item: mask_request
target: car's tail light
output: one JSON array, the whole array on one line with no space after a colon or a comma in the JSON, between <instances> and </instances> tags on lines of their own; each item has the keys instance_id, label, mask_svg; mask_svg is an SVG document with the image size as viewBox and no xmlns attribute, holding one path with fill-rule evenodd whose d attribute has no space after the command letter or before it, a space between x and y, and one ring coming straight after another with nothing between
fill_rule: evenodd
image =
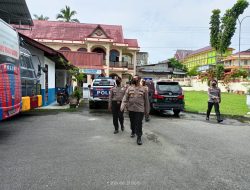
<instances>
[{"instance_id":1,"label":"car's tail light","mask_svg":"<svg viewBox=\"0 0 250 190\"><path fill-rule=\"evenodd\" d=\"M182 89L181 92L181 94L176 98L181 99L183 100L184 98L184 93Z\"/></svg>"},{"instance_id":2,"label":"car's tail light","mask_svg":"<svg viewBox=\"0 0 250 190\"><path fill-rule=\"evenodd\" d=\"M153 97L155 99L163 100L164 98L164 96L160 95L159 95L157 91L155 91Z\"/></svg>"},{"instance_id":3,"label":"car's tail light","mask_svg":"<svg viewBox=\"0 0 250 190\"><path fill-rule=\"evenodd\" d=\"M176 98L181 99L183 100L184 99L184 95L180 95Z\"/></svg>"}]
</instances>

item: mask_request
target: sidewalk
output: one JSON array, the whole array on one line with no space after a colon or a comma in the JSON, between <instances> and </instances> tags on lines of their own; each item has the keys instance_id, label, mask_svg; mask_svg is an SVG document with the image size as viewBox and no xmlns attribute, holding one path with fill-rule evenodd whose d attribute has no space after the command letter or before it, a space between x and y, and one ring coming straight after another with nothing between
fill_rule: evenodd
<instances>
[{"instance_id":1,"label":"sidewalk","mask_svg":"<svg viewBox=\"0 0 250 190\"><path fill-rule=\"evenodd\" d=\"M69 109L69 104L67 104L60 106L56 101L50 104L50 105L37 108L35 109Z\"/></svg>"}]
</instances>

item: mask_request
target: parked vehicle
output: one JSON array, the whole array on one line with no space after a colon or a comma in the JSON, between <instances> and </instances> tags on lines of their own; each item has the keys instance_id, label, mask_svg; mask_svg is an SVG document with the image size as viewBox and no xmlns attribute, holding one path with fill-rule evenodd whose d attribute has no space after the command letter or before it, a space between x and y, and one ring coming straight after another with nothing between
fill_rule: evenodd
<instances>
[{"instance_id":1,"label":"parked vehicle","mask_svg":"<svg viewBox=\"0 0 250 190\"><path fill-rule=\"evenodd\" d=\"M99 78L97 78L93 80L92 84L90 87L89 107L91 109L95 108L97 104L107 104L109 99L110 89L114 86L116 85L114 79L103 77Z\"/></svg>"},{"instance_id":2,"label":"parked vehicle","mask_svg":"<svg viewBox=\"0 0 250 190\"><path fill-rule=\"evenodd\" d=\"M9 25L0 19L0 120L8 118L19 113L21 109L22 96L21 91L20 63L19 60L19 38L17 32Z\"/></svg>"},{"instance_id":3,"label":"parked vehicle","mask_svg":"<svg viewBox=\"0 0 250 190\"><path fill-rule=\"evenodd\" d=\"M149 88L149 97L151 109L151 113L157 111L171 110L173 111L175 116L179 116L180 111L183 111L185 102L184 101L184 94L182 89L178 82L160 80L158 81L154 81L150 84L152 85L147 84Z\"/></svg>"},{"instance_id":4,"label":"parked vehicle","mask_svg":"<svg viewBox=\"0 0 250 190\"><path fill-rule=\"evenodd\" d=\"M36 96L38 93L38 79L33 65L31 53L26 49L21 47L18 34L9 24L0 19L0 121L15 115L19 113L27 102L29 103L27 110L32 109L38 107L38 97ZM22 98L24 99L28 99L31 101L22 102Z\"/></svg>"},{"instance_id":5,"label":"parked vehicle","mask_svg":"<svg viewBox=\"0 0 250 190\"><path fill-rule=\"evenodd\" d=\"M67 92L66 93L66 89L62 88L58 88L57 97L57 101L60 106L65 105L63 104L68 104L69 102L69 96Z\"/></svg>"}]
</instances>

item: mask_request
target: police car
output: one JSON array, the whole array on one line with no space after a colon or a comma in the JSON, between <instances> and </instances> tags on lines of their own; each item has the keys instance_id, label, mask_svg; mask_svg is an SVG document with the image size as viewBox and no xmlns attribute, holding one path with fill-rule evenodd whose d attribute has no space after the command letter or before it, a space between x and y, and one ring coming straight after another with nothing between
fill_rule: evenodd
<instances>
[{"instance_id":1,"label":"police car","mask_svg":"<svg viewBox=\"0 0 250 190\"><path fill-rule=\"evenodd\" d=\"M116 84L114 79L110 78L102 77L103 78L99 78L101 77L94 79L90 88L90 89L89 108L91 109L95 108L98 104L107 104L109 100L109 96L111 88L115 86Z\"/></svg>"}]
</instances>

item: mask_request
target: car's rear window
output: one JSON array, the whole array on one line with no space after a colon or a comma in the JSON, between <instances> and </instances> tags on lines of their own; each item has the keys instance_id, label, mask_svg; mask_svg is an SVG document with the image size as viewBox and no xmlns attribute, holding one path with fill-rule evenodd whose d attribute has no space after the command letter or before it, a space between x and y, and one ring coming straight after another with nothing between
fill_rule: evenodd
<instances>
[{"instance_id":1,"label":"car's rear window","mask_svg":"<svg viewBox=\"0 0 250 190\"><path fill-rule=\"evenodd\" d=\"M181 90L181 88L179 84L177 83L175 83L171 82L173 83L165 82L158 82L157 85L157 90L161 92L175 92L173 93L177 92L180 92Z\"/></svg>"},{"instance_id":2,"label":"car's rear window","mask_svg":"<svg viewBox=\"0 0 250 190\"><path fill-rule=\"evenodd\" d=\"M94 81L93 86L114 86L115 84L114 80L110 79L98 79Z\"/></svg>"}]
</instances>

